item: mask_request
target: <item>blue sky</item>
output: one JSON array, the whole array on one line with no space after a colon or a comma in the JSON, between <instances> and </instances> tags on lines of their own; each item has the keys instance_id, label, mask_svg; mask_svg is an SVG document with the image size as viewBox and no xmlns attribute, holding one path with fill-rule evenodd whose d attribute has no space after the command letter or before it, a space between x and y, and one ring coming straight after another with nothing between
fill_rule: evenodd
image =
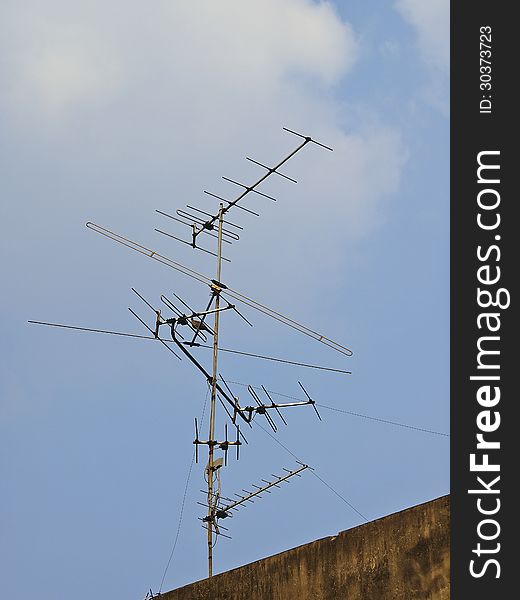
<instances>
[{"instance_id":1,"label":"blue sky","mask_svg":"<svg viewBox=\"0 0 520 600\"><path fill-rule=\"evenodd\" d=\"M0 350L1 530L2 595L16 600L35 594L44 600L68 597L141 598L150 587L157 591L174 539L192 452L193 418L203 412L205 383L185 360L181 364L158 344L28 326L28 318L141 333L126 307L142 308L129 289L134 285L156 304L161 293L176 292L198 306L207 301L207 291L177 273L129 252L85 229L86 220L99 222L212 276L213 261L153 232L154 227L176 229L154 210L172 211L188 203L213 208L203 189L226 195L236 192L220 176L253 181L258 172L245 156L272 163L296 145L282 126L304 132L335 148L333 153L308 146L285 169L299 185L279 179L265 186L279 201L254 200L261 218L238 214L245 234L231 250L222 278L233 287L353 348L354 356L348 359L246 310L254 329L225 314L222 345L352 370L352 376L325 374L222 355L221 371L227 379L297 396L300 379L320 404L444 432L449 430L449 243L448 2L414 0L326 3L303 0L166 2L77 1L19 2L5 1L0 9L0 142L2 181L2 342ZM308 409L293 409L276 436L370 520L446 493L449 489L448 439L323 409L321 424ZM309 474L244 510L230 525L233 540L218 541L215 568L219 572L360 524L363 519ZM193 467L177 547L162 589L166 590L206 576L205 541L199 523L203 462ZM222 474L223 494L230 494L295 464L293 457L256 426L238 464L232 459ZM245 387L234 386L244 399Z\"/></svg>"}]
</instances>

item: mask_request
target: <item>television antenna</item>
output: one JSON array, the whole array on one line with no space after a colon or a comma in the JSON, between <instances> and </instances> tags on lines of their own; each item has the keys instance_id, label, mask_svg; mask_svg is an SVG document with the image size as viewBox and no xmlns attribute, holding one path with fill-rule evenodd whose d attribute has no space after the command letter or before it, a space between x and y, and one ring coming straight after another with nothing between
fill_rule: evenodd
<instances>
[{"instance_id":1,"label":"television antenna","mask_svg":"<svg viewBox=\"0 0 520 600\"><path fill-rule=\"evenodd\" d=\"M302 462L294 470L284 469L283 476L273 475L271 480L262 480L263 485L253 485L254 490L244 490L233 498L221 495L220 469L227 465L229 449L234 449L238 461L240 454L240 446L248 441L240 427L251 426L255 418L264 418L274 433L278 428L275 418L287 425L283 412L298 407L311 406L321 421L315 402L300 382L298 383L307 398L303 401L276 403L263 385L261 394L249 384L248 389L250 401L242 404L219 371L219 352L225 350L218 345L222 314L232 312L250 326L252 322L238 309L237 304L254 310L346 356L352 356L351 349L253 299L223 283L222 270L223 262L231 262L223 254L224 245L229 246L238 241L244 228L227 217L234 208L257 217L259 213L244 205L244 200L254 194L276 202L275 198L258 189L273 174L296 184L294 179L280 170L288 161L309 144L333 151L329 147L311 138L289 129L283 129L301 140L293 150L272 167L249 157L245 158L266 171L251 186L224 176L225 181L242 190L235 198L227 199L204 189L205 194L218 200L218 209L212 212L190 205L176 211L175 216L159 209L156 212L188 228L188 240L161 229L155 229L160 233L216 258L215 278L211 278L109 229L91 222L86 223L87 228L209 287L209 301L199 309L193 308L177 294L161 295L162 308L157 308L137 290L132 288L137 297L153 312L153 320L148 322L130 307L130 312L147 330L149 335L144 335L37 321L29 322L56 327L160 341L177 359L186 358L203 375L211 393L208 431L206 438L201 440L197 418L195 421L195 458L198 463L200 446L207 446L208 458L204 471L207 484L205 504L206 514L200 519L207 534L208 564L208 577L213 576L213 549L217 536L229 537L220 523L242 507L296 477L310 467ZM232 432L231 436L226 422L223 435L219 439L215 430L217 404L223 407L229 419ZM306 367L317 368L344 373L348 371L232 350L227 351ZM210 347L212 351L211 367L206 367L194 352L201 347ZM208 238L216 239L216 249L210 249L200 243ZM169 329L170 339L162 333ZM224 456L216 455L220 451Z\"/></svg>"}]
</instances>

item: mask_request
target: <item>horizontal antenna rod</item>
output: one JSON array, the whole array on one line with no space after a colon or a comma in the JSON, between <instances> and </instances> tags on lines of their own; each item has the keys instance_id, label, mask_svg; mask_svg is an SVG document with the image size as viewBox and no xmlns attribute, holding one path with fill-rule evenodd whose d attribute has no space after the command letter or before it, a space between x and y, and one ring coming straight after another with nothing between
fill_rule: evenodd
<instances>
[{"instance_id":1,"label":"horizontal antenna rod","mask_svg":"<svg viewBox=\"0 0 520 600\"><path fill-rule=\"evenodd\" d=\"M189 221L188 217L180 215L182 218L177 217L156 209L156 212L171 219L184 225L192 229L193 223ZM219 237L205 228L202 232L214 238ZM198 225L203 225L204 221L200 219L196 219L192 217L192 218L196 223ZM222 240L226 243L232 243L227 240ZM158 231L162 234L164 232Z\"/></svg>"},{"instance_id":2,"label":"horizontal antenna rod","mask_svg":"<svg viewBox=\"0 0 520 600\"><path fill-rule=\"evenodd\" d=\"M231 206L232 202L222 197L210 192L204 189L204 193L222 201ZM238 209L239 208L255 216L259 217L260 215L257 213L247 208L240 205L236 205Z\"/></svg>"},{"instance_id":3,"label":"horizontal antenna rod","mask_svg":"<svg viewBox=\"0 0 520 600\"><path fill-rule=\"evenodd\" d=\"M347 356L352 356L353 353L351 349L342 345L298 322L226 286L222 288L226 295L300 332ZM202 283L210 286L214 285L212 280L205 276L155 251L92 222L89 222L85 225L90 229L137 252L161 263Z\"/></svg>"},{"instance_id":4,"label":"horizontal antenna rod","mask_svg":"<svg viewBox=\"0 0 520 600\"><path fill-rule=\"evenodd\" d=\"M47 322L43 322L34 320L28 320L28 323L73 330L88 332L99 333L124 337L128 337L142 339L156 340L155 336L149 336L131 333L124 332L120 332L96 328L90 328L78 326L74 326L65 324L60 324Z\"/></svg>"},{"instance_id":5,"label":"horizontal antenna rod","mask_svg":"<svg viewBox=\"0 0 520 600\"><path fill-rule=\"evenodd\" d=\"M167 344L173 344L173 341L158 337L138 334L127 332L122 332L97 328L92 328L47 322L43 322L34 320L28 320L28 323L79 331L96 333L141 339L152 340L158 340ZM346 374L352 374L348 371L334 368L298 362L274 357L270 357L236 350L219 347L219 351L255 358L289 364L306 368L310 368ZM197 343L185 342L181 342L185 345L204 348L211 348L211 346ZM195 332L197 331L188 323L187 325ZM198 335L203 335L199 330Z\"/></svg>"},{"instance_id":6,"label":"horizontal antenna rod","mask_svg":"<svg viewBox=\"0 0 520 600\"><path fill-rule=\"evenodd\" d=\"M255 358L277 362L306 368L310 368L345 374L352 374L352 372L346 370L299 362L287 359L256 354L254 353L219 347L219 351L229 353ZM197 343L193 346L210 349L213 347L212 346Z\"/></svg>"},{"instance_id":7,"label":"horizontal antenna rod","mask_svg":"<svg viewBox=\"0 0 520 600\"><path fill-rule=\"evenodd\" d=\"M195 207L191 205L186 205L187 207L188 208L195 211L210 217L214 217L213 216L212 214ZM243 227L239 225L226 220L224 220L223 223L241 230L245 229Z\"/></svg>"},{"instance_id":8,"label":"horizontal antenna rod","mask_svg":"<svg viewBox=\"0 0 520 600\"><path fill-rule=\"evenodd\" d=\"M231 179L227 177L223 176L222 179L234 184L243 188L248 192L253 192L257 194L267 198L271 200L276 201L276 198L261 192L255 189L251 186L251 187Z\"/></svg>"},{"instance_id":9,"label":"horizontal antenna rod","mask_svg":"<svg viewBox=\"0 0 520 600\"><path fill-rule=\"evenodd\" d=\"M167 232L161 230L155 227L155 231L191 247L204 252L213 256L217 256L217 254L213 252L199 246L194 246L190 243ZM222 261L231 262L229 258L221 257ZM152 257L155 258L155 256Z\"/></svg>"},{"instance_id":10,"label":"horizontal antenna rod","mask_svg":"<svg viewBox=\"0 0 520 600\"><path fill-rule=\"evenodd\" d=\"M247 160L262 167L270 172L275 173L280 176L292 182L296 183L298 182L294 179L272 168L249 157L246 157L246 161Z\"/></svg>"},{"instance_id":11,"label":"horizontal antenna rod","mask_svg":"<svg viewBox=\"0 0 520 600\"><path fill-rule=\"evenodd\" d=\"M285 127L283 127L283 131L284 130L306 140L307 142L311 142L330 151L334 151L332 150L334 149L319 142L318 142L310 137L299 133Z\"/></svg>"}]
</instances>

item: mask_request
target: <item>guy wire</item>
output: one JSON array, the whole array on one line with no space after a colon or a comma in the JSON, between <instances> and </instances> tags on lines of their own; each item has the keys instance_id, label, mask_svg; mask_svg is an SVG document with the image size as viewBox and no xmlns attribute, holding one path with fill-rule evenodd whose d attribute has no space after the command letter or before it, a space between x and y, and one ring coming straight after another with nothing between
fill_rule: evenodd
<instances>
[{"instance_id":1,"label":"guy wire","mask_svg":"<svg viewBox=\"0 0 520 600\"><path fill-rule=\"evenodd\" d=\"M189 468L180 509L179 519L176 533L173 544L161 581L159 588L159 594L161 593L165 578L169 569L177 544L179 538L181 527L187 493L195 458L196 449L194 448ZM202 411L201 424L203 423L208 398L210 390L208 386Z\"/></svg>"},{"instance_id":2,"label":"guy wire","mask_svg":"<svg viewBox=\"0 0 520 600\"><path fill-rule=\"evenodd\" d=\"M352 411L348 411L340 408L332 407L316 402L316 406L334 411L361 418L408 429L439 436L450 437L450 434L433 430L402 423L368 415ZM301 398L296 397L271 390L267 391L281 397L297 401L301 401ZM234 381L230 381L229 383L246 387L249 385L247 384ZM251 386L253 389L262 390L259 387Z\"/></svg>"},{"instance_id":3,"label":"guy wire","mask_svg":"<svg viewBox=\"0 0 520 600\"><path fill-rule=\"evenodd\" d=\"M366 517L335 489L321 477L315 472L315 468L313 467L309 469L319 481L327 487L331 491L337 496L366 522L370 520ZM300 463L304 462L298 457L285 445L269 431L259 422L255 421L258 426L283 448L294 458Z\"/></svg>"}]
</instances>

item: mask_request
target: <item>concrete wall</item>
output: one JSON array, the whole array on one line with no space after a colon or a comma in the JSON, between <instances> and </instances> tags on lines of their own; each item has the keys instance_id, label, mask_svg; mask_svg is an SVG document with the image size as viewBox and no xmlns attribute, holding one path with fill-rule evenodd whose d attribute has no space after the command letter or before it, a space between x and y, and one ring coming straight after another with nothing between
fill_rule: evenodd
<instances>
[{"instance_id":1,"label":"concrete wall","mask_svg":"<svg viewBox=\"0 0 520 600\"><path fill-rule=\"evenodd\" d=\"M323 539L319 540L172 591L162 595L161 600L414 600L449 600L449 495Z\"/></svg>"}]
</instances>

